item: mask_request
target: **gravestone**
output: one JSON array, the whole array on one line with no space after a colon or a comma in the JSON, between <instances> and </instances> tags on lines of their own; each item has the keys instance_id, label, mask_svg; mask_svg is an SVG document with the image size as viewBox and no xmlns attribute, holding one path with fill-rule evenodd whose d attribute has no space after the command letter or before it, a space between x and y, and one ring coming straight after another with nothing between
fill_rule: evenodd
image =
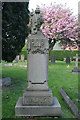
<instances>
[{"instance_id":1,"label":"gravestone","mask_svg":"<svg viewBox=\"0 0 80 120\"><path fill-rule=\"evenodd\" d=\"M56 97L53 97L51 89L48 86L48 68L49 50L48 39L45 38L43 34L39 31L35 32L35 29L32 29L32 33L30 38L28 38L27 45L27 79L28 85L26 89L25 89L22 97L20 97L15 107L15 115L18 116L60 116L61 114L61 107ZM32 18L36 19L34 18L37 17L35 13L35 17ZM33 15L34 17L34 14Z\"/></svg>"},{"instance_id":2,"label":"gravestone","mask_svg":"<svg viewBox=\"0 0 80 120\"><path fill-rule=\"evenodd\" d=\"M66 63L69 64L70 64L70 57L67 57L66 59Z\"/></svg>"},{"instance_id":3,"label":"gravestone","mask_svg":"<svg viewBox=\"0 0 80 120\"><path fill-rule=\"evenodd\" d=\"M51 63L54 64L55 64L55 57L54 53L51 57Z\"/></svg>"},{"instance_id":4,"label":"gravestone","mask_svg":"<svg viewBox=\"0 0 80 120\"><path fill-rule=\"evenodd\" d=\"M24 54L22 54L21 57L21 62L24 62L25 60Z\"/></svg>"},{"instance_id":5,"label":"gravestone","mask_svg":"<svg viewBox=\"0 0 80 120\"><path fill-rule=\"evenodd\" d=\"M16 62L19 62L19 55L17 55L15 59Z\"/></svg>"},{"instance_id":6,"label":"gravestone","mask_svg":"<svg viewBox=\"0 0 80 120\"><path fill-rule=\"evenodd\" d=\"M0 79L0 85L5 86L9 86L11 84L11 80L10 77L5 77L7 78Z\"/></svg>"},{"instance_id":7,"label":"gravestone","mask_svg":"<svg viewBox=\"0 0 80 120\"><path fill-rule=\"evenodd\" d=\"M72 58L76 59L75 66L73 70L72 69L72 73L79 73L80 71L78 67L78 59L80 59L80 56L79 58L77 53L76 55L77 56Z\"/></svg>"}]
</instances>

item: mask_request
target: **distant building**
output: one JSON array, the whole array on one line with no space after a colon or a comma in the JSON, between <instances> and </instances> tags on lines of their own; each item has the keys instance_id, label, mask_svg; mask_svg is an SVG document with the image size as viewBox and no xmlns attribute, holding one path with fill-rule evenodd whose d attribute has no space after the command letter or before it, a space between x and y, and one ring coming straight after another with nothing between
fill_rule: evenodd
<instances>
[{"instance_id":1,"label":"distant building","mask_svg":"<svg viewBox=\"0 0 80 120\"><path fill-rule=\"evenodd\" d=\"M54 45L53 50L63 50L64 48L64 46L60 45ZM68 46L64 49L67 50L79 50L78 46L76 45L73 47L68 47Z\"/></svg>"},{"instance_id":2,"label":"distant building","mask_svg":"<svg viewBox=\"0 0 80 120\"><path fill-rule=\"evenodd\" d=\"M62 50L62 46L60 45L54 45L53 50Z\"/></svg>"}]
</instances>

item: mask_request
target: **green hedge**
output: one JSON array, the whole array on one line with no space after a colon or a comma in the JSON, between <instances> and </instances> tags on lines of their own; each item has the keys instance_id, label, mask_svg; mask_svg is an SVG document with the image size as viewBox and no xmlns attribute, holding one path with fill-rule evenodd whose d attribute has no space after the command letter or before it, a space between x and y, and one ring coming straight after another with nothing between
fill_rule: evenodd
<instances>
[{"instance_id":1,"label":"green hedge","mask_svg":"<svg viewBox=\"0 0 80 120\"><path fill-rule=\"evenodd\" d=\"M72 51L68 50L52 50L50 54L49 59L51 59L51 55L54 54L55 54L56 60L58 60L63 61L64 59L64 58L68 57L72 58L73 61L73 56L77 56L75 55L79 53L78 52L77 50Z\"/></svg>"},{"instance_id":2,"label":"green hedge","mask_svg":"<svg viewBox=\"0 0 80 120\"><path fill-rule=\"evenodd\" d=\"M20 51L22 52L18 55L20 55L20 59L21 59L21 55L24 54L25 58L26 61L27 57L27 51L26 50L24 51Z\"/></svg>"},{"instance_id":3,"label":"green hedge","mask_svg":"<svg viewBox=\"0 0 80 120\"><path fill-rule=\"evenodd\" d=\"M55 54L56 60L58 60L63 61L64 59L64 58L68 57L72 58L73 61L73 55L74 57L77 53L78 54L80 53L76 50L72 51L68 50L52 50L49 57L49 61L51 59L51 55L54 54ZM25 59L27 59L27 51L25 50L26 51L22 50L21 54L20 52L20 58L23 53L25 55Z\"/></svg>"}]
</instances>

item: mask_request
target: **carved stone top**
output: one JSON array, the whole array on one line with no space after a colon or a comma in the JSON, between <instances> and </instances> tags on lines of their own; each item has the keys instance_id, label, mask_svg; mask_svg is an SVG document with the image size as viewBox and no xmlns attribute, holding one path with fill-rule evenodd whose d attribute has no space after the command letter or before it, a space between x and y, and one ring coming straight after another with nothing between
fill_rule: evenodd
<instances>
[{"instance_id":1,"label":"carved stone top","mask_svg":"<svg viewBox=\"0 0 80 120\"><path fill-rule=\"evenodd\" d=\"M39 32L40 28L40 27L43 22L42 18L42 14L40 14L40 9L38 8L36 8L35 12L31 12L31 32L32 34L36 34L38 30Z\"/></svg>"},{"instance_id":2,"label":"carved stone top","mask_svg":"<svg viewBox=\"0 0 80 120\"><path fill-rule=\"evenodd\" d=\"M48 39L39 31L38 30L37 34L32 34L30 38L28 38L27 45L27 53L29 54L30 53L34 54L38 53L43 54L48 54L49 47L48 43Z\"/></svg>"}]
</instances>

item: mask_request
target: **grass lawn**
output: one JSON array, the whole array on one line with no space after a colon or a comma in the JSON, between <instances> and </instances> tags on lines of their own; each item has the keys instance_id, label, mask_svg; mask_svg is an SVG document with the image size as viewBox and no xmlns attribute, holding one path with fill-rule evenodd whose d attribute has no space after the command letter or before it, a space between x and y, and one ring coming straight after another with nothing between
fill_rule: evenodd
<instances>
[{"instance_id":1,"label":"grass lawn","mask_svg":"<svg viewBox=\"0 0 80 120\"><path fill-rule=\"evenodd\" d=\"M69 109L67 105L63 99L59 92L60 88L63 88L65 91L78 107L78 102L76 100L78 97L78 93L77 95L78 89L78 74L72 74L71 72L74 67L73 63L71 63L69 68L65 67L68 65L64 62L60 61L56 61L56 64L51 64L49 61L49 71L48 75L49 77L48 84L52 91L53 95L53 96L57 97L59 102L60 102L61 106L61 108L62 114L60 118L75 118ZM27 63L27 61L23 62L25 63L18 62L20 63L13 63L17 65L15 65L10 67L11 66L4 66L5 62L2 63L2 75L3 79L5 77L10 77L12 81L11 85L9 87L5 88L3 86L2 101L2 114L3 118L23 118L21 117L15 117L15 106L17 101L19 97L22 97L22 95L24 91L24 90L27 86L27 68L22 68L18 66L22 64L26 65ZM51 120L54 118L48 118L42 117L44 118L38 118L38 117L35 119L40 120Z\"/></svg>"}]
</instances>

